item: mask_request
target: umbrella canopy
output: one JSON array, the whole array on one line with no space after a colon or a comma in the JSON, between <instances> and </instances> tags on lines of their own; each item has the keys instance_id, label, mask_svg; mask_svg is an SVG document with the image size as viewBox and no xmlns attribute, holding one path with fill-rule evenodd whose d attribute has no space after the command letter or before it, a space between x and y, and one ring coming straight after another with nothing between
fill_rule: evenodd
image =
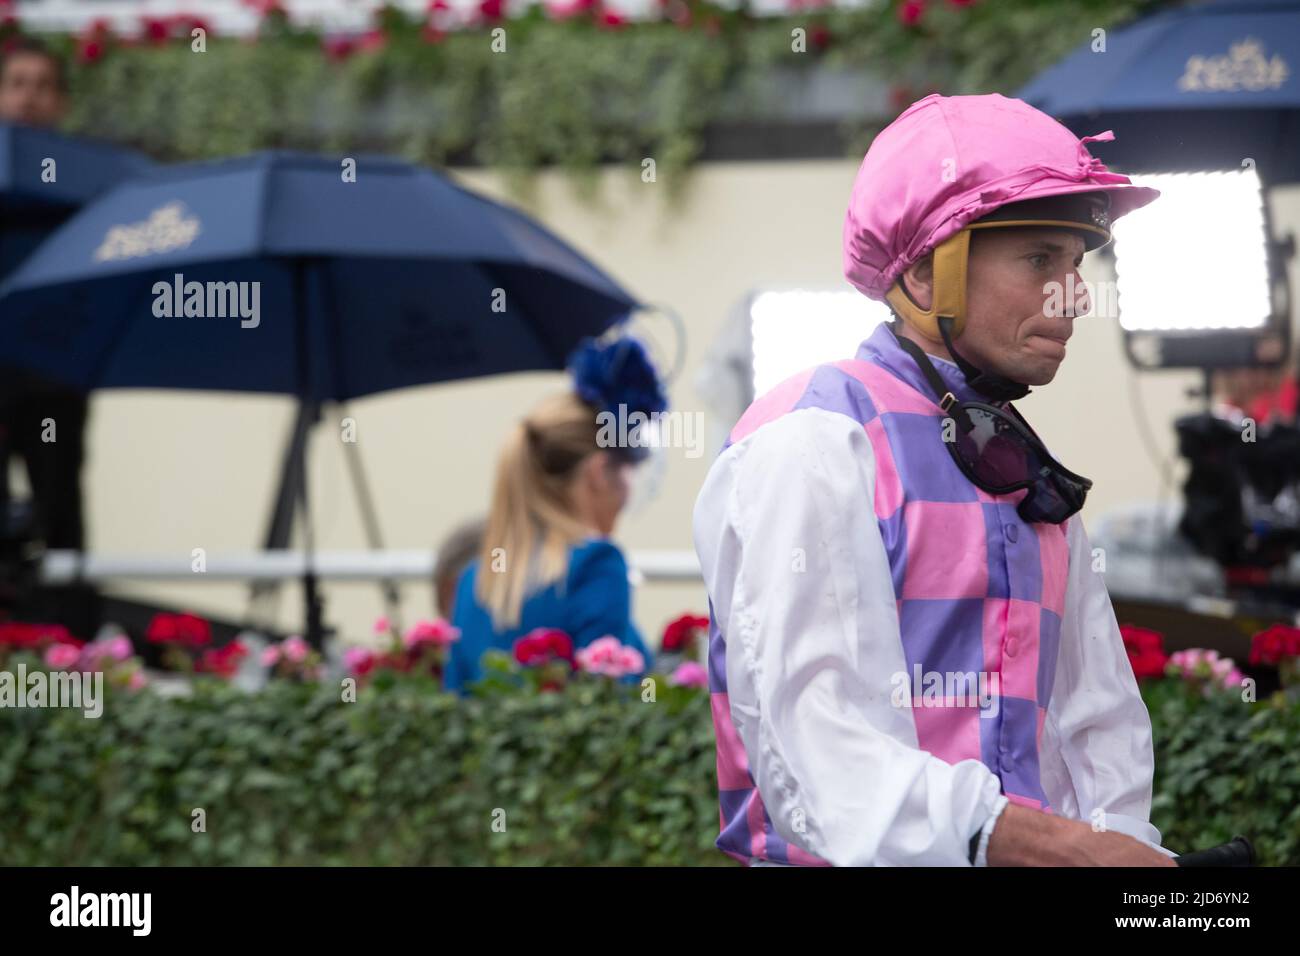
<instances>
[{"instance_id":1,"label":"umbrella canopy","mask_svg":"<svg viewBox=\"0 0 1300 956\"><path fill-rule=\"evenodd\" d=\"M47 129L0 122L0 278L12 270L75 210L119 182L147 172L154 166L152 161L139 154L107 144L66 136Z\"/></svg>"},{"instance_id":2,"label":"umbrella canopy","mask_svg":"<svg viewBox=\"0 0 1300 956\"><path fill-rule=\"evenodd\" d=\"M1092 40L1033 80L1016 95L1062 121L1079 135L1113 128L1117 142L1106 148L1105 160L1129 172L1189 171L1207 169L1240 169L1250 159L1266 185L1300 181L1300 0L1221 0L1166 11L1106 34L1104 50L1094 49L1100 40Z\"/></svg>"},{"instance_id":3,"label":"umbrella canopy","mask_svg":"<svg viewBox=\"0 0 1300 956\"><path fill-rule=\"evenodd\" d=\"M475 194L426 169L384 158L359 158L350 177L348 161L287 152L265 152L230 160L160 168L144 179L123 183L80 211L0 286L0 352L7 360L84 389L115 387L198 388L293 394L307 401L345 400L389 389L526 369L558 369L581 337L598 334L639 306L633 297L575 250L519 211Z\"/></svg>"}]
</instances>

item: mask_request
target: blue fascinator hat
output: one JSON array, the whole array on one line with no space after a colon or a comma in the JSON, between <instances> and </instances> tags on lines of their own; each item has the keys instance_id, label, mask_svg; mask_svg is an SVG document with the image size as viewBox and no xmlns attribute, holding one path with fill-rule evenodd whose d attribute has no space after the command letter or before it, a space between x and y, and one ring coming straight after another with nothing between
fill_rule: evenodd
<instances>
[{"instance_id":1,"label":"blue fascinator hat","mask_svg":"<svg viewBox=\"0 0 1300 956\"><path fill-rule=\"evenodd\" d=\"M581 341L569 358L568 367L577 396L598 410L597 422L602 426L598 443L620 453L621 457L633 462L641 461L649 455L650 436L646 427L652 417L665 411L668 404L662 383L643 345L634 338L622 336L603 342L590 338ZM617 440L601 441L601 436L613 437Z\"/></svg>"}]
</instances>

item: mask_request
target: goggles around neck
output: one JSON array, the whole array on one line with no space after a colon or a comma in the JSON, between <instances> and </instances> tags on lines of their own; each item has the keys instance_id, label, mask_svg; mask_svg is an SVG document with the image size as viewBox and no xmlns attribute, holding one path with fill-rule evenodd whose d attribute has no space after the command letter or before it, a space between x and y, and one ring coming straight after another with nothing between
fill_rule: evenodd
<instances>
[{"instance_id":1,"label":"goggles around neck","mask_svg":"<svg viewBox=\"0 0 1300 956\"><path fill-rule=\"evenodd\" d=\"M1052 457L1036 434L1014 407L1002 408L980 402L960 402L949 390L922 349L913 341L894 332L898 342L914 359L935 392L940 407L956 424L954 439L944 441L952 458L968 480L990 494L1003 495L1022 489L1030 489L1016 509L1025 522L1062 523L1081 509L1093 481L1068 470Z\"/></svg>"}]
</instances>

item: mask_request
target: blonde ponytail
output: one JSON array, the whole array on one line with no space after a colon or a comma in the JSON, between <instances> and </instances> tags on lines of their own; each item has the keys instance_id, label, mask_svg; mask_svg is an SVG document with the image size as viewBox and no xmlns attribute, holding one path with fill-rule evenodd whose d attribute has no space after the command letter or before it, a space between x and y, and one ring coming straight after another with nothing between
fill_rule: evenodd
<instances>
[{"instance_id":1,"label":"blonde ponytail","mask_svg":"<svg viewBox=\"0 0 1300 956\"><path fill-rule=\"evenodd\" d=\"M532 593L563 579L567 570L569 547L594 533L573 515L569 492L571 480L580 462L597 450L596 409L568 391L543 401L527 418L513 427L500 453L475 586L475 597L491 616L494 628L501 630L519 625L523 602Z\"/></svg>"}]
</instances>

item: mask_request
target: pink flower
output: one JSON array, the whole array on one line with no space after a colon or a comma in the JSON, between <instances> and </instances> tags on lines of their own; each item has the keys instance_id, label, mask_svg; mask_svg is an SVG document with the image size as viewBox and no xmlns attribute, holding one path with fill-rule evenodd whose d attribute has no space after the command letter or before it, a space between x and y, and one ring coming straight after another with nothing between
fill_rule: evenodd
<instances>
[{"instance_id":1,"label":"pink flower","mask_svg":"<svg viewBox=\"0 0 1300 956\"><path fill-rule=\"evenodd\" d=\"M387 616L381 616L375 620L373 627L374 634L387 634L391 629L391 624Z\"/></svg>"},{"instance_id":2,"label":"pink flower","mask_svg":"<svg viewBox=\"0 0 1300 956\"><path fill-rule=\"evenodd\" d=\"M545 8L550 17L557 20L563 20L591 12L596 5L596 0L547 0Z\"/></svg>"},{"instance_id":3,"label":"pink flower","mask_svg":"<svg viewBox=\"0 0 1300 956\"><path fill-rule=\"evenodd\" d=\"M76 647L61 643L51 645L44 654L44 660L48 667L60 670L70 667L80 658L80 652Z\"/></svg>"},{"instance_id":4,"label":"pink flower","mask_svg":"<svg viewBox=\"0 0 1300 956\"><path fill-rule=\"evenodd\" d=\"M576 657L579 668L587 672L617 678L636 673L644 669L644 660L641 654L633 648L623 645L614 636L607 635L594 641L586 647L577 652Z\"/></svg>"},{"instance_id":5,"label":"pink flower","mask_svg":"<svg viewBox=\"0 0 1300 956\"><path fill-rule=\"evenodd\" d=\"M698 688L708 688L708 674L705 667L694 661L685 661L677 667L669 677L670 685Z\"/></svg>"},{"instance_id":6,"label":"pink flower","mask_svg":"<svg viewBox=\"0 0 1300 956\"><path fill-rule=\"evenodd\" d=\"M287 638L282 643L282 649L285 657L292 662L299 663L306 659L310 652L310 648L304 640L299 636L294 635Z\"/></svg>"},{"instance_id":7,"label":"pink flower","mask_svg":"<svg viewBox=\"0 0 1300 956\"><path fill-rule=\"evenodd\" d=\"M1244 678L1232 659L1220 657L1219 653L1212 649L1192 648L1170 654L1167 672L1170 676L1178 677L1195 683L1206 682L1205 688L1207 692L1214 686L1230 689L1237 689Z\"/></svg>"},{"instance_id":8,"label":"pink flower","mask_svg":"<svg viewBox=\"0 0 1300 956\"><path fill-rule=\"evenodd\" d=\"M404 635L404 646L409 649L422 644L431 644L438 647L443 647L458 640L461 633L459 629L452 626L444 619L440 618L433 621L417 621Z\"/></svg>"},{"instance_id":9,"label":"pink flower","mask_svg":"<svg viewBox=\"0 0 1300 956\"><path fill-rule=\"evenodd\" d=\"M362 35L358 41L357 46L358 50L367 51L376 50L384 47L387 42L387 36L383 30L377 29L373 29Z\"/></svg>"},{"instance_id":10,"label":"pink flower","mask_svg":"<svg viewBox=\"0 0 1300 956\"><path fill-rule=\"evenodd\" d=\"M281 649L277 646L273 645L267 647L262 651L260 659L262 666L270 668L277 665L281 656Z\"/></svg>"},{"instance_id":11,"label":"pink flower","mask_svg":"<svg viewBox=\"0 0 1300 956\"><path fill-rule=\"evenodd\" d=\"M138 670L134 670L131 675L128 682L128 688L134 691L142 689L147 685L147 681L143 673Z\"/></svg>"},{"instance_id":12,"label":"pink flower","mask_svg":"<svg viewBox=\"0 0 1300 956\"><path fill-rule=\"evenodd\" d=\"M106 643L106 649L109 656L117 661L123 661L131 657L133 653L133 645L129 638L120 634L109 639Z\"/></svg>"},{"instance_id":13,"label":"pink flower","mask_svg":"<svg viewBox=\"0 0 1300 956\"><path fill-rule=\"evenodd\" d=\"M345 651L343 656L344 662L350 672L356 676L363 676L374 668L376 661L374 653L366 648L350 647Z\"/></svg>"}]
</instances>

